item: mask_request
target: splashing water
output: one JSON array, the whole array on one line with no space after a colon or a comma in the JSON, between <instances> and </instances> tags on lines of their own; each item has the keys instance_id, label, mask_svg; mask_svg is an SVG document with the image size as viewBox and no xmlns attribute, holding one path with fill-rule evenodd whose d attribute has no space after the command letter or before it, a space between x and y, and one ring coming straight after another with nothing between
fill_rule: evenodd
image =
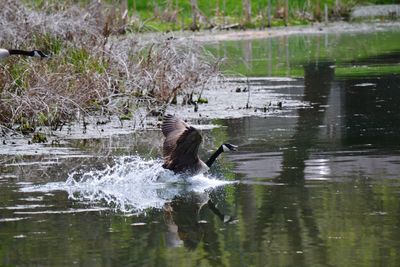
<instances>
[{"instance_id":1,"label":"splashing water","mask_svg":"<svg viewBox=\"0 0 400 267\"><path fill-rule=\"evenodd\" d=\"M124 157L116 159L114 166L108 166L103 170L95 170L84 172L75 172L70 174L65 182L55 182L42 185L37 185L20 188L24 192L38 192L65 191L69 193L69 198L78 201L91 204L96 203L104 203L112 209L126 212L139 213L148 208L160 208L168 201L177 196L182 195L188 192L196 192L201 193L216 187L231 183L230 181L219 180L213 177L203 174L190 177L183 177L163 168L161 160L144 160L137 156L132 157Z\"/></svg>"}]
</instances>

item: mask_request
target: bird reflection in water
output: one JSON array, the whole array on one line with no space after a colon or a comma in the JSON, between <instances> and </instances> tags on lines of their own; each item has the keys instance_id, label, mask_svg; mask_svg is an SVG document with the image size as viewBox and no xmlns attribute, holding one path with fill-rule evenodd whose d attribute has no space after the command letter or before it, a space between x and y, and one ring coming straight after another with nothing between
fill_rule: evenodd
<instances>
[{"instance_id":1,"label":"bird reflection in water","mask_svg":"<svg viewBox=\"0 0 400 267\"><path fill-rule=\"evenodd\" d=\"M216 237L216 233L213 232L215 228L212 221L203 220L203 218L208 209L221 220L224 224L232 224L238 221L232 216L225 215L219 210L214 202L210 198L208 193L203 193L201 194L192 192L182 196L175 196L173 200L164 205L164 218L167 228L166 238L168 247L179 247L183 245L190 250L196 249L200 242L208 243L212 243Z\"/></svg>"}]
</instances>

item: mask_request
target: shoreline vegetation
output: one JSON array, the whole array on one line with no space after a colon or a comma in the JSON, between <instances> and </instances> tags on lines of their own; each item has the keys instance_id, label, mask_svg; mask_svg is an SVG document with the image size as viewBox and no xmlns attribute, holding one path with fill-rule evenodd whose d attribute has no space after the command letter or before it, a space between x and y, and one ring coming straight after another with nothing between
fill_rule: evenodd
<instances>
[{"instance_id":1,"label":"shoreline vegetation","mask_svg":"<svg viewBox=\"0 0 400 267\"><path fill-rule=\"evenodd\" d=\"M161 115L167 106L173 104L196 104L206 100L200 98L203 88L210 87L224 79L219 69L221 60L216 58L199 43L189 38L176 38L171 34L157 34L144 38L136 33L149 31L164 32L183 29L197 30L214 28L225 29L241 29L267 27L265 16L260 14L268 14L265 1L248 1L239 1L247 8L241 9L230 6L234 1L215 1L219 5L206 10L204 1L122 1L115 5L106 1L36 1L6 0L6 5L0 11L0 19L3 30L0 34L0 48L39 49L51 54L51 58L47 60L39 60L32 58L10 57L0 63L0 127L3 139L11 135L28 135L32 143L48 142L41 130L43 126L54 131L73 121L82 121L84 126L89 116L100 116L106 118L117 116L120 121L133 119L138 108L144 108L147 115ZM316 0L317 6L308 1L282 1L271 1L274 12L269 26L306 24L321 21L321 5L325 2ZM327 16L337 19L346 17L353 1L326 1L326 7L336 7ZM284 17L280 16L282 3L287 4L283 9ZM379 3L391 1L358 1L362 2ZM250 13L258 8L264 12ZM299 2L308 2L308 6L300 5ZM215 25L232 25L227 28ZM180 103L176 103L179 94ZM299 10L303 12L300 17Z\"/></svg>"},{"instance_id":2,"label":"shoreline vegetation","mask_svg":"<svg viewBox=\"0 0 400 267\"><path fill-rule=\"evenodd\" d=\"M397 0L218 0L214 1L202 0L154 0L150 1L128 0L115 1L109 0L95 1L113 8L111 12L118 18L118 29L119 33L134 32L154 32L214 30L244 29L264 29L269 27L302 25L323 22L344 21L356 20L362 16L363 11L353 15L355 8L362 6L392 5L396 4ZM48 12L60 11L77 3L83 8L87 7L91 1L85 0L69 0L61 2L54 0L36 0L27 2L31 8ZM381 19L385 17L395 19L400 15L398 9L393 7L384 12L376 13L375 18ZM369 11L371 15L374 11Z\"/></svg>"},{"instance_id":3,"label":"shoreline vegetation","mask_svg":"<svg viewBox=\"0 0 400 267\"><path fill-rule=\"evenodd\" d=\"M145 107L148 114L159 114L165 106L175 102L178 94L186 96L186 103L191 103L193 93L218 79L218 60L204 50L202 46L193 41L178 39L164 35L154 36L145 40L136 35L121 35L118 31L118 20L111 6L95 3L82 8L74 5L57 12L34 11L16 0L7 0L8 5L0 11L0 16L4 30L0 33L1 47L17 47L21 49L37 48L51 54L51 58L47 60L39 60L32 58L10 57L0 63L0 124L4 137L8 129L15 133L28 134L36 132L38 128L46 126L53 130L59 129L69 122L76 120L85 121L85 117L96 115L106 118L115 114L121 121L131 119L138 107ZM32 142L39 142L45 138L33 138Z\"/></svg>"}]
</instances>

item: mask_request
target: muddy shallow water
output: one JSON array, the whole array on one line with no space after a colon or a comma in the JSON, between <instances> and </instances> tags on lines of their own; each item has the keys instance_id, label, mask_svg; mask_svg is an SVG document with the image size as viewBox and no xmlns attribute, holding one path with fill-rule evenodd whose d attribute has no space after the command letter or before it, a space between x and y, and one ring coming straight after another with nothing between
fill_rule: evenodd
<instances>
[{"instance_id":1,"label":"muddy shallow water","mask_svg":"<svg viewBox=\"0 0 400 267\"><path fill-rule=\"evenodd\" d=\"M321 57L289 60L290 71L301 71L301 75L289 78L265 78L235 79L217 95L213 90L205 93L210 101L222 101L218 106L200 105L197 113L190 107L170 110L201 126L204 138L201 156L205 159L220 143L228 141L239 146L239 151L224 154L209 174L183 178L162 169L160 156L161 132L156 129L131 133L128 126L122 128L123 134L117 134L119 125L105 130L98 126L92 128L105 134L102 138L66 138L58 145L31 146L7 143L0 157L0 265L81 266L379 266L395 266L400 260L400 146L398 141L400 136L400 73L399 69L400 49L384 48L366 52L364 57L350 59L328 58L334 54L324 52L321 45ZM249 72L259 73L260 58L256 52L264 47L261 40L253 41ZM287 42L292 50L297 42L300 50L304 48L295 36ZM376 73L360 72L358 68L380 70ZM285 73L288 66L276 64ZM220 44L229 50L232 43ZM328 45L326 50L331 52L335 49ZM268 72L268 62L262 69ZM13 147L20 147L19 152L13 151ZM249 55L245 48L242 55ZM270 40L264 40L266 48ZM355 39L365 38L355 35Z\"/></svg>"}]
</instances>

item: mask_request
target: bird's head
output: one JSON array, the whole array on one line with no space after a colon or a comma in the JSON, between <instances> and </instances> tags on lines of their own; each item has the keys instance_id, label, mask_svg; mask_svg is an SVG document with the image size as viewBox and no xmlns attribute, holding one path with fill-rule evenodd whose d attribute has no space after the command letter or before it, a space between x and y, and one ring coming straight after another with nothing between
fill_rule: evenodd
<instances>
[{"instance_id":1,"label":"bird's head","mask_svg":"<svg viewBox=\"0 0 400 267\"><path fill-rule=\"evenodd\" d=\"M222 145L223 149L224 152L231 151L237 151L237 148L238 146L232 144L226 143L225 143Z\"/></svg>"},{"instance_id":2,"label":"bird's head","mask_svg":"<svg viewBox=\"0 0 400 267\"><path fill-rule=\"evenodd\" d=\"M48 58L50 57L42 52L43 51L37 50L33 50L33 56L36 57L44 58Z\"/></svg>"}]
</instances>

